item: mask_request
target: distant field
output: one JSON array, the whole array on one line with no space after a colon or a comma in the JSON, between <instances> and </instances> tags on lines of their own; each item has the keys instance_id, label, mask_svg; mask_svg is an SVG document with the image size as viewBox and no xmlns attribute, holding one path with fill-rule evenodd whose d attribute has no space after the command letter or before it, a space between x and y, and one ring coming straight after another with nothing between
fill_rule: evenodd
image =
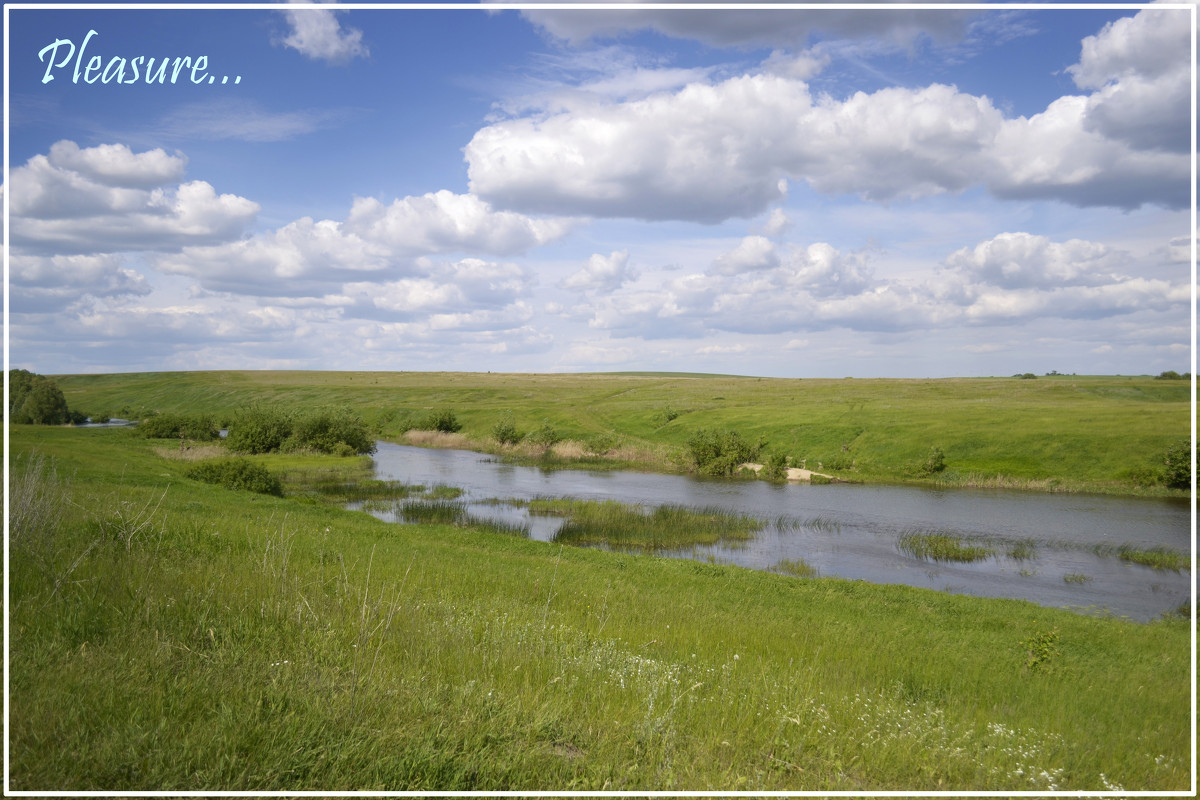
<instances>
[{"instance_id":1,"label":"distant field","mask_svg":"<svg viewBox=\"0 0 1200 800\"><path fill-rule=\"evenodd\" d=\"M557 375L379 372L375 373L247 371L56 376L72 408L116 416L148 410L226 413L251 401L298 407L333 404L353 406L385 437L397 435L411 419L440 407L456 412L467 445L490 447L492 426L506 413L522 431L548 424L562 436L585 443L603 439L624 444L623 457L657 469L678 468L689 436L698 428L735 429L748 439L765 439L765 450L849 479L1148 494L1172 494L1152 481L1168 446L1190 435L1190 388L1187 382L1123 376L1048 376L1030 380L1007 378L912 380L886 379L801 380L679 374L585 374ZM934 476L920 476L919 467L934 447L943 450L945 469Z\"/></svg>"}]
</instances>

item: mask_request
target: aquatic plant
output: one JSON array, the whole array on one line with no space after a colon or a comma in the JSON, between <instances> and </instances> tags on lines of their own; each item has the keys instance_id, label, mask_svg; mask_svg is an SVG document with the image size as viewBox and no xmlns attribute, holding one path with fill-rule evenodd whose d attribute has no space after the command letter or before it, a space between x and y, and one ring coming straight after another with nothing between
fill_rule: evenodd
<instances>
[{"instance_id":1,"label":"aquatic plant","mask_svg":"<svg viewBox=\"0 0 1200 800\"><path fill-rule=\"evenodd\" d=\"M1189 563L1186 555L1160 546L1144 549L1136 548L1130 545L1121 545L1117 551L1118 557L1124 561L1139 564L1161 570L1181 571L1188 568Z\"/></svg>"},{"instance_id":2,"label":"aquatic plant","mask_svg":"<svg viewBox=\"0 0 1200 800\"><path fill-rule=\"evenodd\" d=\"M603 544L625 549L657 550L674 549L701 544L711 544L721 541L745 541L764 527L762 521L714 507L695 509L677 505L664 505L648 510L641 506L611 501L587 501L568 499L535 499L529 503L530 514L566 516L566 521L555 537L556 541L581 544Z\"/></svg>"},{"instance_id":3,"label":"aquatic plant","mask_svg":"<svg viewBox=\"0 0 1200 800\"><path fill-rule=\"evenodd\" d=\"M964 544L961 537L944 533L906 532L900 538L897 544L899 550L913 557L941 561L971 562L987 558L995 554L991 549L981 546Z\"/></svg>"}]
</instances>

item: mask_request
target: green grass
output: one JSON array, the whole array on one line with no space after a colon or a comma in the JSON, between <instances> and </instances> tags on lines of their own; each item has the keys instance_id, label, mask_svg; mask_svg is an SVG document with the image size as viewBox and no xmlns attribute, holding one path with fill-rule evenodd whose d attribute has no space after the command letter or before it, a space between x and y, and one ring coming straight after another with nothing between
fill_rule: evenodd
<instances>
[{"instance_id":1,"label":"green grass","mask_svg":"<svg viewBox=\"0 0 1200 800\"><path fill-rule=\"evenodd\" d=\"M189 462L167 457L125 430L13 427L13 490L10 589L10 777L13 790L107 791L568 790L918 791L1187 790L1190 778L1190 629L1182 617L1146 624L1085 616L1026 603L827 578L807 580L726 566L541 543L472 526L395 525L298 496L275 498L186 479ZM295 457L256 457L273 472L306 471ZM334 473L337 460L312 456L310 473Z\"/></svg>"},{"instance_id":2,"label":"green grass","mask_svg":"<svg viewBox=\"0 0 1200 800\"><path fill-rule=\"evenodd\" d=\"M939 561L971 562L988 558L994 555L994 551L986 547L975 545L964 544L962 538L951 534L918 532L907 532L902 534L897 544L899 550L913 557Z\"/></svg>"},{"instance_id":3,"label":"green grass","mask_svg":"<svg viewBox=\"0 0 1200 800\"><path fill-rule=\"evenodd\" d=\"M566 499L534 499L527 504L531 514L561 516L567 519L556 535L555 541L576 544L600 544L619 549L648 551L663 550L676 550L696 545L723 542L742 542L752 538L763 526L762 521L716 508L695 509L674 505L664 505L648 510L640 506L611 501L590 501Z\"/></svg>"},{"instance_id":4,"label":"green grass","mask_svg":"<svg viewBox=\"0 0 1200 800\"><path fill-rule=\"evenodd\" d=\"M819 574L817 569L803 559L783 559L772 567L773 570L780 573L805 578L811 578L818 577Z\"/></svg>"},{"instance_id":5,"label":"green grass","mask_svg":"<svg viewBox=\"0 0 1200 800\"><path fill-rule=\"evenodd\" d=\"M1133 547L1129 545L1123 545L1118 548L1118 556L1121 560L1146 566L1161 570L1181 571L1189 568L1190 561L1188 556L1164 547L1155 547L1146 549Z\"/></svg>"},{"instance_id":6,"label":"green grass","mask_svg":"<svg viewBox=\"0 0 1200 800\"><path fill-rule=\"evenodd\" d=\"M72 408L115 412L125 407L226 416L248 402L271 403L283 408L348 405L384 436L398 437L412 421L439 407L452 409L463 426L461 443L498 451L490 436L493 425L508 413L521 431L548 424L577 447L569 457L539 448L525 456L555 466L637 465L660 470L686 468L686 441L697 429L736 430L748 441L767 440L767 452L788 454L798 464L858 480L1062 491L1083 491L1187 497L1185 491L1165 488L1158 479L1167 447L1190 434L1190 393L1186 382L1160 381L1150 377L1062 376L1025 380L994 378L922 380L802 380L656 374L532 375L425 373L278 372L265 371L54 376ZM916 474L934 446L944 452L945 470L929 477ZM828 465L853 463L853 470L836 470Z\"/></svg>"}]
</instances>

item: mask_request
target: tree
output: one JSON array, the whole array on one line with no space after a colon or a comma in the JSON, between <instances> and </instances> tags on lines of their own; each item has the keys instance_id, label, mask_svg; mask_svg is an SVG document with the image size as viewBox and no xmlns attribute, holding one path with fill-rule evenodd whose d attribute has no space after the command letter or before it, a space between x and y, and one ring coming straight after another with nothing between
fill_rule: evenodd
<instances>
[{"instance_id":1,"label":"tree","mask_svg":"<svg viewBox=\"0 0 1200 800\"><path fill-rule=\"evenodd\" d=\"M21 369L10 370L10 385L9 412L11 421L20 424L35 424L58 425L64 424L71 419L70 414L64 395L55 382L49 378Z\"/></svg>"}]
</instances>

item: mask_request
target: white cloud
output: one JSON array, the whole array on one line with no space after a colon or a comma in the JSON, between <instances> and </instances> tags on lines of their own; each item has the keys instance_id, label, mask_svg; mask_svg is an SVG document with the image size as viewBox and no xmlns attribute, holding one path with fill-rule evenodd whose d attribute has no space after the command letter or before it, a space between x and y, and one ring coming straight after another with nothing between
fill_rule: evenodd
<instances>
[{"instance_id":1,"label":"white cloud","mask_svg":"<svg viewBox=\"0 0 1200 800\"><path fill-rule=\"evenodd\" d=\"M1180 209L1189 205L1188 160L1181 148L1190 139L1186 108L1190 81L1187 52L1173 45L1143 72L1131 71L1136 58L1085 54L1075 78L1087 84L1108 77L1091 96L1063 96L1032 117L1007 118L990 100L942 84L856 93L844 99L813 95L804 81L780 73L778 54L767 61L762 71L711 82L701 80L634 99L530 110L525 115L497 121L477 131L464 150L472 192L503 207L523 211L711 223L758 214L783 197L788 179L805 181L822 194L854 194L878 202L956 192L982 185L1000 198L1055 199L1079 206L1108 206L1130 209L1149 203ZM1160 13L1160 25L1176 43L1184 16Z\"/></svg>"},{"instance_id":2,"label":"white cloud","mask_svg":"<svg viewBox=\"0 0 1200 800\"><path fill-rule=\"evenodd\" d=\"M762 225L762 233L769 237L778 237L792 228L793 222L781 208L773 209L767 221Z\"/></svg>"},{"instance_id":3,"label":"white cloud","mask_svg":"<svg viewBox=\"0 0 1200 800\"><path fill-rule=\"evenodd\" d=\"M1048 288L1069 285L1098 285L1122 279L1114 271L1129 260L1129 255L1098 243L1074 239L1064 242L1054 242L1044 236L1037 236L1026 233L1003 233L972 248L964 248L952 254L945 262L949 268L960 271L974 280L1007 289Z\"/></svg>"},{"instance_id":4,"label":"white cloud","mask_svg":"<svg viewBox=\"0 0 1200 800\"><path fill-rule=\"evenodd\" d=\"M335 11L321 8L305 8L309 3L293 2L295 8L283 12L288 21L291 31L281 42L286 46L294 49L311 59L323 60L333 64L345 63L357 57L367 57L370 50L362 43L363 31L353 28L343 29L337 19Z\"/></svg>"},{"instance_id":5,"label":"white cloud","mask_svg":"<svg viewBox=\"0 0 1200 800\"><path fill-rule=\"evenodd\" d=\"M261 208L256 202L231 194L219 194L205 181L192 181L171 187L168 182L180 178L186 159L157 150L135 155L122 145L105 145L80 150L72 141L54 144L48 156L36 156L11 172L11 229L13 245L27 252L65 255L143 250L171 251L190 244L220 241L239 236Z\"/></svg>"},{"instance_id":6,"label":"white cloud","mask_svg":"<svg viewBox=\"0 0 1200 800\"><path fill-rule=\"evenodd\" d=\"M628 281L636 277L636 273L628 267L629 255L628 250L612 251L608 257L596 253L590 256L582 269L574 273L562 282L563 287L571 290L587 292L599 291L604 292L612 292Z\"/></svg>"},{"instance_id":7,"label":"white cloud","mask_svg":"<svg viewBox=\"0 0 1200 800\"><path fill-rule=\"evenodd\" d=\"M873 278L864 253L844 253L823 242L790 249L777 267L756 272L692 274L671 278L654 287L613 293L594 304L588 325L620 335L654 339L710 335L717 331L754 334L796 334L837 328L863 332L891 332L948 329L958 326L1005 326L1046 320L1095 319L1146 312L1164 312L1184 310L1191 296L1187 284L1117 274L1116 266L1142 270L1146 258L1082 239L1059 242L1026 233L1009 233L950 254L937 278ZM794 347L803 347L803 339L796 337Z\"/></svg>"},{"instance_id":8,"label":"white cloud","mask_svg":"<svg viewBox=\"0 0 1200 800\"><path fill-rule=\"evenodd\" d=\"M267 296L320 296L328 293L328 285L373 274L381 281L401 276L418 277L430 271L430 264L421 260L425 256L455 252L506 255L522 252L564 235L574 223L563 219L534 219L512 212L497 212L474 196L440 192L398 199L386 206L374 198L356 198L346 221L301 219L267 233L214 246L185 248L179 255L161 259L157 265L162 271L194 277L206 288ZM467 259L458 264L459 277L478 292L494 291L506 281L528 282L525 274L514 275L509 267L484 267L484 262Z\"/></svg>"},{"instance_id":9,"label":"white cloud","mask_svg":"<svg viewBox=\"0 0 1200 800\"><path fill-rule=\"evenodd\" d=\"M374 198L357 198L344 225L344 231L389 247L397 254L437 253L458 250L508 255L525 251L561 237L571 229L575 221L561 218L534 219L515 212L494 210L490 204L471 194L462 195L441 190L433 193L396 199L389 207Z\"/></svg>"},{"instance_id":10,"label":"white cloud","mask_svg":"<svg viewBox=\"0 0 1200 800\"><path fill-rule=\"evenodd\" d=\"M721 254L713 263L711 271L719 275L737 275L743 273L771 269L779 265L780 260L773 243L761 236L753 235L744 238L734 250Z\"/></svg>"},{"instance_id":11,"label":"white cloud","mask_svg":"<svg viewBox=\"0 0 1200 800\"><path fill-rule=\"evenodd\" d=\"M150 293L150 287L142 274L126 266L122 257L115 254L37 256L17 253L10 257L10 271L11 311L15 314L45 313L61 311L86 297L140 296Z\"/></svg>"},{"instance_id":12,"label":"white cloud","mask_svg":"<svg viewBox=\"0 0 1200 800\"><path fill-rule=\"evenodd\" d=\"M81 149L74 141L62 140L51 146L47 160L48 164L57 169L76 173L85 180L108 186L136 188L151 188L182 179L188 160L181 154L169 155L162 148L135 154L124 144L104 144L91 148Z\"/></svg>"}]
</instances>

